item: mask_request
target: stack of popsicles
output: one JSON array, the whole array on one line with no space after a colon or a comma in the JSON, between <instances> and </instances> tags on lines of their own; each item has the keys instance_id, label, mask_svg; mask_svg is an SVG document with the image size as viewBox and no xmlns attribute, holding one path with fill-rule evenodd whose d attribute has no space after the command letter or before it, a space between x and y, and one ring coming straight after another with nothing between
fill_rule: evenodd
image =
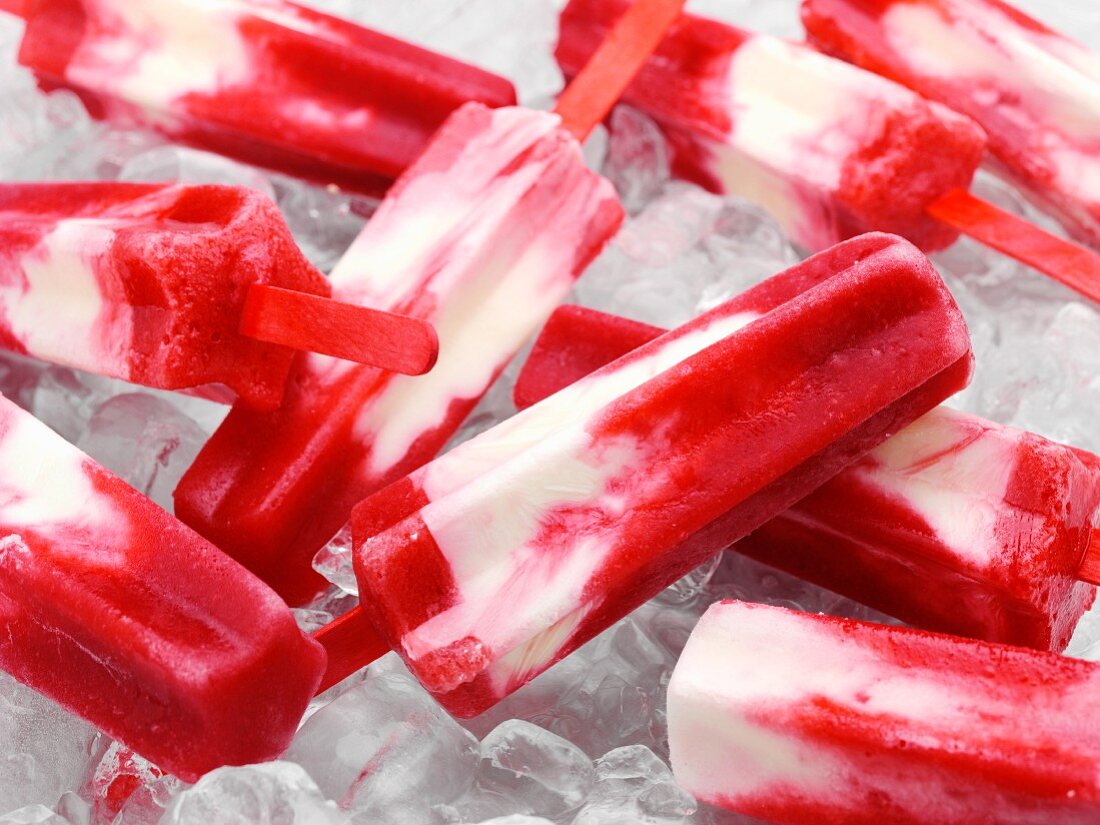
<instances>
[{"instance_id":1,"label":"stack of popsicles","mask_svg":"<svg viewBox=\"0 0 1100 825\"><path fill-rule=\"evenodd\" d=\"M187 780L215 767L273 758L286 746L311 695L392 649L451 713L470 717L492 706L704 560L730 546L928 628L986 639L974 642L736 604L715 605L693 634L669 690L670 741L677 778L699 798L781 823L1030 821L1093 822L1100 813L1098 668L1057 658L1100 580L1100 457L937 406L968 381L972 357L965 325L951 295L920 250L885 227L931 250L952 242L975 202L964 193L985 149L985 126L1002 161L1090 240L1097 207L1062 172L1091 146L1089 108L1035 152L1046 172L1023 164L1006 123L1035 125L1087 97L1094 67L1089 57L994 0L806 0L805 18L816 43L897 78L938 102L805 48L685 15L632 85L628 84L680 10L679 0L573 0L564 14L558 57L575 80L551 114L515 107L507 81L280 0L213 4L197 0L0 0L28 21L20 58L44 83L75 88L95 113L310 178L373 192L400 176L328 282L305 262L270 202L237 188L78 184L0 186L0 344L12 350L164 388L230 387L240 399L175 492L178 522L7 401L0 398L0 666ZM681 175L764 201L805 247L825 250L671 332L572 307L552 316L516 386L517 415L435 458L496 377L619 227L624 213L609 182L585 167L579 144L628 85L627 97L665 127ZM323 585L309 561L352 513L361 606L308 639L282 601L305 602ZM935 41L974 42L994 55L1040 54L1072 64L1079 84L1053 104L1016 75L965 63L943 78L926 67ZM1052 249L1048 271L1088 293L1095 256L1028 228L1002 244L1026 259ZM1021 92L1008 108L986 104L958 78Z\"/></svg>"},{"instance_id":2,"label":"stack of popsicles","mask_svg":"<svg viewBox=\"0 0 1100 825\"><path fill-rule=\"evenodd\" d=\"M358 501L428 461L445 445L519 348L537 329L618 228L624 213L610 183L585 166L579 142L604 116L679 10L683 0L646 0L621 17L582 75L564 91L553 113L467 103L450 116L412 167L404 174L331 275L335 297L355 305L395 311L431 322L439 333L440 359L428 377L411 379L316 357L298 358L281 408L263 414L238 405L211 439L174 493L178 516L260 576L291 603L305 602L327 584L310 566L315 553L339 531Z\"/></svg>"},{"instance_id":3,"label":"stack of popsicles","mask_svg":"<svg viewBox=\"0 0 1100 825\"><path fill-rule=\"evenodd\" d=\"M913 423L803 500L738 542L735 549L926 629L1054 651L1063 651L1082 615L1094 602L1096 574L1085 568L1093 528L1100 524L1100 456L941 406ZM660 335L664 330L585 308L566 306L556 311L537 340L515 386L515 404L522 410Z\"/></svg>"}]
</instances>

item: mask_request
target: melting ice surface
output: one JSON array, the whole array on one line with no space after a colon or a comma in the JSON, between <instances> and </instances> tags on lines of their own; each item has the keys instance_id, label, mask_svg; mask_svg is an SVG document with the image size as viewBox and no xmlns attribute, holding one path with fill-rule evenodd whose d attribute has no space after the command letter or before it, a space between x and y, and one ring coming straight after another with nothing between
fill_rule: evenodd
<instances>
[{"instance_id":1,"label":"melting ice surface","mask_svg":"<svg viewBox=\"0 0 1100 825\"><path fill-rule=\"evenodd\" d=\"M189 788L0 673L0 822L60 825L240 822L544 825L739 824L750 820L698 805L673 783L667 764L663 692L672 666L695 621L709 602L732 597L889 622L864 607L728 553L680 582L482 717L460 725L444 714L391 655L316 701L284 761L263 766L216 771ZM675 325L798 260L773 221L753 207L668 180L662 148L646 119L620 109L613 141L598 135L589 148L619 189L632 216L620 236L578 284L574 300L664 326ZM936 258L971 325L979 363L974 385L952 403L987 417L1100 452L1100 311L1032 273L967 241ZM91 123L71 94L41 95L13 60L21 25L3 18L0 37L0 180L84 178L240 183L274 194L307 255L328 270L354 237L371 205L149 137ZM225 409L198 400L0 355L0 389L158 502L169 505L171 489ZM476 62L514 78L524 101L544 106L561 84L550 54L557 0L313 0L312 4ZM797 35L797 0L697 0L690 7L770 34ZM1100 49L1100 13L1092 0L1018 0L1019 5ZM513 364L455 439L463 440L509 415ZM311 630L354 602L336 587L297 616ZM1069 653L1100 660L1100 611L1081 623ZM352 591L345 541L327 547L320 567L334 583ZM1038 217L1005 185L983 178L979 191L1010 209Z\"/></svg>"}]
</instances>

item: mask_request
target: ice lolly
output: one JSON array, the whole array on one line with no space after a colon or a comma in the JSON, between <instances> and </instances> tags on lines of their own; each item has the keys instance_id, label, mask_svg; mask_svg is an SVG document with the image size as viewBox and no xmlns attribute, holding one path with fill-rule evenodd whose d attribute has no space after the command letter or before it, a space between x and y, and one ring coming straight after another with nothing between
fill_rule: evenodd
<instances>
[{"instance_id":1,"label":"ice lolly","mask_svg":"<svg viewBox=\"0 0 1100 825\"><path fill-rule=\"evenodd\" d=\"M335 297L353 304L393 310L432 322L440 336L440 360L428 377L412 380L305 356L298 360L286 401L278 411L263 416L237 407L208 443L175 492L176 514L263 578L292 604L308 599L327 584L310 566L315 553L344 526L356 502L431 459L447 442L525 340L533 334L620 225L624 213L611 184L585 166L578 139L601 120L681 7L683 0L640 0L619 20L585 72L564 93L554 114L510 106L492 110L473 102L450 116L423 154L394 187L331 276Z\"/></svg>"},{"instance_id":2,"label":"ice lolly","mask_svg":"<svg viewBox=\"0 0 1100 825\"><path fill-rule=\"evenodd\" d=\"M871 606L921 628L1009 644L1063 651L1082 615L1094 602L1097 574L1084 566L1100 556L1100 548L1090 546L1100 522L1100 457L942 406L919 419L797 504L737 543L734 549ZM554 311L515 383L516 407L524 409L665 332L655 327L582 307L566 306Z\"/></svg>"},{"instance_id":3,"label":"ice lolly","mask_svg":"<svg viewBox=\"0 0 1100 825\"><path fill-rule=\"evenodd\" d=\"M943 284L917 249L892 236L872 235L853 240L783 273L454 449L359 505L354 513L355 567L364 611L381 638L399 652L424 685L456 716L473 716L513 691L714 553L802 497L871 447L965 384L971 364L964 322Z\"/></svg>"},{"instance_id":4,"label":"ice lolly","mask_svg":"<svg viewBox=\"0 0 1100 825\"><path fill-rule=\"evenodd\" d=\"M622 101L643 110L661 126L671 148L674 173L711 189L744 197L766 207L798 244L813 251L860 232L876 230L900 233L929 252L953 243L960 230L1072 287L1093 300L1100 301L1100 256L974 197L966 189L983 156L986 135L973 121L894 82L823 55L801 44L749 33L704 17L683 15L625 93ZM571 0L562 14L557 59L568 76L586 57L626 0ZM905 10L923 5L903 2L897 5Z\"/></svg>"},{"instance_id":5,"label":"ice lolly","mask_svg":"<svg viewBox=\"0 0 1100 825\"><path fill-rule=\"evenodd\" d=\"M1100 56L1000 0L805 0L802 15L811 42L820 49L898 81L975 119L988 133L990 150L1000 165L1039 204L1056 215L1077 236L1096 246L1100 241Z\"/></svg>"},{"instance_id":6,"label":"ice lolly","mask_svg":"<svg viewBox=\"0 0 1100 825\"><path fill-rule=\"evenodd\" d=\"M0 667L172 773L191 781L212 768L276 758L289 742L324 670L324 650L299 631L288 608L272 591L235 562L5 398L0 398Z\"/></svg>"},{"instance_id":7,"label":"ice lolly","mask_svg":"<svg viewBox=\"0 0 1100 825\"><path fill-rule=\"evenodd\" d=\"M356 25L282 0L0 0L0 7L25 17L26 29L18 61L36 73L44 87L70 87L80 95L93 116L156 130L169 138L283 172L369 194L378 194L418 156L430 137L452 111L471 99L494 107L516 103L510 82L477 68Z\"/></svg>"},{"instance_id":8,"label":"ice lolly","mask_svg":"<svg viewBox=\"0 0 1100 825\"><path fill-rule=\"evenodd\" d=\"M781 825L970 825L976 823L1086 825L1100 820L1100 665L1036 651L737 602L713 604L694 629L671 677L667 704L672 768L679 785L702 801Z\"/></svg>"},{"instance_id":9,"label":"ice lolly","mask_svg":"<svg viewBox=\"0 0 1100 825\"><path fill-rule=\"evenodd\" d=\"M279 404L293 357L291 344L415 372L430 367L437 345L433 331L421 321L376 313L330 301L328 281L301 254L274 203L257 193L241 187L111 183L0 183L0 346L27 355L167 390L217 384L232 388L246 405L270 410ZM296 310L291 318L278 314L288 306Z\"/></svg>"}]
</instances>

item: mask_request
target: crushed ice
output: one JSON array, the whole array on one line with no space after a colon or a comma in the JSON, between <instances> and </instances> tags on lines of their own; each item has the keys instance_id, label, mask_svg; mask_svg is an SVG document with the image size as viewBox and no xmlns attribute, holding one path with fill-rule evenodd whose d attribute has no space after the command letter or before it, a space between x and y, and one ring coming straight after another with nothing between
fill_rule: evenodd
<instances>
[{"instance_id":1,"label":"crushed ice","mask_svg":"<svg viewBox=\"0 0 1100 825\"><path fill-rule=\"evenodd\" d=\"M734 597L887 622L865 607L730 553L697 570L483 716L460 725L440 710L392 654L316 700L283 762L215 771L189 788L0 672L0 823L170 825L197 823L483 823L487 825L740 823L748 819L699 805L676 786L668 769L663 696L672 667L698 615L714 599ZM622 233L579 283L574 300L672 327L797 259L774 222L753 206L669 180L663 148L646 118L625 108L615 114L613 137L597 151L632 215ZM1100 312L1020 266L964 241L935 259L970 321L979 361L974 385L951 403L976 413L1100 451ZM73 94L42 95L13 59L22 25L0 14L0 179L139 179L222 182L252 186L275 196L307 255L324 270L332 266L363 223L371 205L246 166L90 121ZM226 413L216 404L0 355L0 390L162 504L197 449ZM550 54L557 0L502 4L492 0L313 0L315 5L470 60L515 78L524 102L546 106L562 82ZM316 567L335 584L331 592L295 615L306 630L349 608L355 590L346 534L320 553ZM772 34L797 35L796 1L698 0L691 7ZM1100 46L1100 13L1092 0L1016 0L1081 39ZM511 413L512 366L455 438L457 444ZM1068 652L1100 661L1100 612L1094 610L1079 627ZM983 177L981 193L1016 211L1041 220L1008 186Z\"/></svg>"}]
</instances>

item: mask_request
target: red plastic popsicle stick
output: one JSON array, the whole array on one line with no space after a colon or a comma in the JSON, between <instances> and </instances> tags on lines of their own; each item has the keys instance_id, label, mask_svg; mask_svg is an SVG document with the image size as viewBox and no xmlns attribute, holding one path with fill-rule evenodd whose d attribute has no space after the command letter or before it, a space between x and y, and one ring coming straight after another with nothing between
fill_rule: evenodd
<instances>
[{"instance_id":1,"label":"red plastic popsicle stick","mask_svg":"<svg viewBox=\"0 0 1100 825\"><path fill-rule=\"evenodd\" d=\"M26 17L29 11L29 0L0 0L0 12L6 12L24 18Z\"/></svg>"},{"instance_id":2,"label":"red plastic popsicle stick","mask_svg":"<svg viewBox=\"0 0 1100 825\"><path fill-rule=\"evenodd\" d=\"M340 302L317 295L261 284L252 284L242 314L240 329L242 334L259 340L354 361L410 375L419 375L429 371L435 364L438 354L438 339L434 328L425 321L388 312Z\"/></svg>"},{"instance_id":3,"label":"red plastic popsicle stick","mask_svg":"<svg viewBox=\"0 0 1100 825\"><path fill-rule=\"evenodd\" d=\"M1100 530L1094 530L1091 535L1089 543L1085 551L1084 556L1076 577L1081 581L1100 586Z\"/></svg>"},{"instance_id":4,"label":"red plastic popsicle stick","mask_svg":"<svg viewBox=\"0 0 1100 825\"><path fill-rule=\"evenodd\" d=\"M357 606L345 614L314 633L312 637L325 648L328 656L327 669L316 693L320 694L390 651L390 647L380 639L361 608Z\"/></svg>"},{"instance_id":5,"label":"red plastic popsicle stick","mask_svg":"<svg viewBox=\"0 0 1100 825\"><path fill-rule=\"evenodd\" d=\"M984 244L1036 269L1093 301L1100 304L1100 255L1086 248L1052 234L1019 217L983 200L964 190L956 189L931 204L926 210L930 216L957 229Z\"/></svg>"},{"instance_id":6,"label":"red plastic popsicle stick","mask_svg":"<svg viewBox=\"0 0 1100 825\"><path fill-rule=\"evenodd\" d=\"M581 141L603 120L660 42L668 28L678 19L685 0L636 0L632 6L624 13L587 63L561 94L554 111L561 116L565 128Z\"/></svg>"}]
</instances>

